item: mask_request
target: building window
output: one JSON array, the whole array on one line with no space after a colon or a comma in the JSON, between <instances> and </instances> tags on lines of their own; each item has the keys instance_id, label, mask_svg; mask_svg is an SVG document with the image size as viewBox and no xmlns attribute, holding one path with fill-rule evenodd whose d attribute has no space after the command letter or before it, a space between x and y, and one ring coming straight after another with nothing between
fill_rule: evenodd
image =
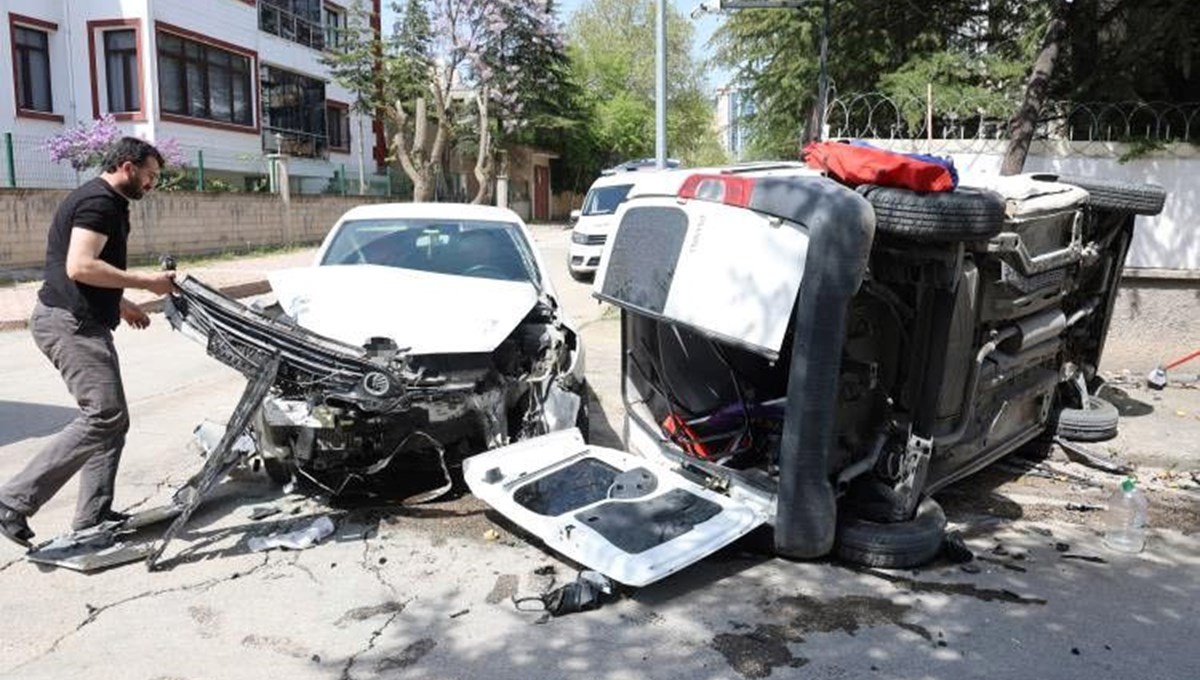
<instances>
[{"instance_id":1,"label":"building window","mask_svg":"<svg viewBox=\"0 0 1200 680\"><path fill-rule=\"evenodd\" d=\"M334 102L328 102L326 112L326 118L328 145L333 149L349 151L350 146L350 134L348 108L345 104Z\"/></svg>"},{"instance_id":2,"label":"building window","mask_svg":"<svg viewBox=\"0 0 1200 680\"><path fill-rule=\"evenodd\" d=\"M324 28L322 22L323 0L258 0L260 30L318 50L324 50Z\"/></svg>"},{"instance_id":3,"label":"building window","mask_svg":"<svg viewBox=\"0 0 1200 680\"><path fill-rule=\"evenodd\" d=\"M49 36L46 31L15 25L12 32L14 43L13 48L14 70L16 74L16 100L18 110L45 112L49 113L53 111L49 51Z\"/></svg>"},{"instance_id":4,"label":"building window","mask_svg":"<svg viewBox=\"0 0 1200 680\"><path fill-rule=\"evenodd\" d=\"M324 47L329 50L340 51L345 43L345 33L347 29L345 12L337 8L325 5L323 11L324 41Z\"/></svg>"},{"instance_id":5,"label":"building window","mask_svg":"<svg viewBox=\"0 0 1200 680\"><path fill-rule=\"evenodd\" d=\"M140 102L139 72L137 50L136 32L132 29L108 31L104 33L105 69L107 84L108 112L114 113L140 111L141 107Z\"/></svg>"},{"instance_id":6,"label":"building window","mask_svg":"<svg viewBox=\"0 0 1200 680\"><path fill-rule=\"evenodd\" d=\"M251 59L247 56L160 31L158 35L160 106L163 112L196 118L247 126L253 125L253 105Z\"/></svg>"},{"instance_id":7,"label":"building window","mask_svg":"<svg viewBox=\"0 0 1200 680\"><path fill-rule=\"evenodd\" d=\"M304 157L325 157L327 148L325 82L271 66L262 66L262 80L264 149Z\"/></svg>"}]
</instances>

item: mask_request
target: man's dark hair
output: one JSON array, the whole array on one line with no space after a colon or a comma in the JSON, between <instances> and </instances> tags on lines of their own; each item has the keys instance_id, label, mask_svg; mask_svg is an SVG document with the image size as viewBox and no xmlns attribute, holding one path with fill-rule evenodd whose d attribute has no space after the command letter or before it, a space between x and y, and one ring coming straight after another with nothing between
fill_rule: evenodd
<instances>
[{"instance_id":1,"label":"man's dark hair","mask_svg":"<svg viewBox=\"0 0 1200 680\"><path fill-rule=\"evenodd\" d=\"M115 172L126 160L137 166L142 166L148 158L152 157L156 159L160 167L165 166L165 160L159 151L151 144L139 138L126 136L119 139L105 156L103 166L104 172Z\"/></svg>"}]
</instances>

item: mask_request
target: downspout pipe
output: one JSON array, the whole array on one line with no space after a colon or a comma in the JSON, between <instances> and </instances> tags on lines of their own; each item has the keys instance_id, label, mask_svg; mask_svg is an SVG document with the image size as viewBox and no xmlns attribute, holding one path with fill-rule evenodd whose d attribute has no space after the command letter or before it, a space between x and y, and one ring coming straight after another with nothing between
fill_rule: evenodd
<instances>
[{"instance_id":1,"label":"downspout pipe","mask_svg":"<svg viewBox=\"0 0 1200 680\"><path fill-rule=\"evenodd\" d=\"M784 425L779 456L779 479L775 527L775 550L780 556L797 559L811 559L827 554L834 547L837 513L831 466L845 329L849 304L864 279L876 222L872 207L864 198L830 179L815 177L757 177L749 204L750 209L782 218L809 237L803 277L794 310L794 329Z\"/></svg>"}]
</instances>

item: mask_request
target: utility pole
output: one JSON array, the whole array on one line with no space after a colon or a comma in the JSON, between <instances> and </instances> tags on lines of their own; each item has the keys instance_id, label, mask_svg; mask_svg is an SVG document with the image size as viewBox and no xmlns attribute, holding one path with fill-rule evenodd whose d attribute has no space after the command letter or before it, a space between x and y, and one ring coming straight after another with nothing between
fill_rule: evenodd
<instances>
[{"instance_id":1,"label":"utility pole","mask_svg":"<svg viewBox=\"0 0 1200 680\"><path fill-rule=\"evenodd\" d=\"M666 125L667 91L666 79L667 75L667 59L666 0L657 0L656 5L656 167L661 170L666 168L667 152L667 132Z\"/></svg>"}]
</instances>

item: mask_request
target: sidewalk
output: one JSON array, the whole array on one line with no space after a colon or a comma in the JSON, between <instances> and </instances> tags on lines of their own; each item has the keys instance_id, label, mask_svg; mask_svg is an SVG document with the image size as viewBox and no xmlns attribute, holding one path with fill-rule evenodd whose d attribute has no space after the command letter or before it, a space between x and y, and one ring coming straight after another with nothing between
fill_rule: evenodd
<instances>
[{"instance_id":1,"label":"sidewalk","mask_svg":"<svg viewBox=\"0 0 1200 680\"><path fill-rule=\"evenodd\" d=\"M227 295L237 298L266 293L269 289L266 276L269 271L310 265L317 249L312 247L270 255L243 257L231 256L225 259L207 261L194 267L187 266L186 262L180 264L180 273L195 277L216 288ZM37 292L43 282L37 280L0 288L0 332L25 329L37 298ZM161 311L162 299L144 290L126 290L126 297L142 306L149 312ZM135 270L152 270L156 267L136 267Z\"/></svg>"}]
</instances>

